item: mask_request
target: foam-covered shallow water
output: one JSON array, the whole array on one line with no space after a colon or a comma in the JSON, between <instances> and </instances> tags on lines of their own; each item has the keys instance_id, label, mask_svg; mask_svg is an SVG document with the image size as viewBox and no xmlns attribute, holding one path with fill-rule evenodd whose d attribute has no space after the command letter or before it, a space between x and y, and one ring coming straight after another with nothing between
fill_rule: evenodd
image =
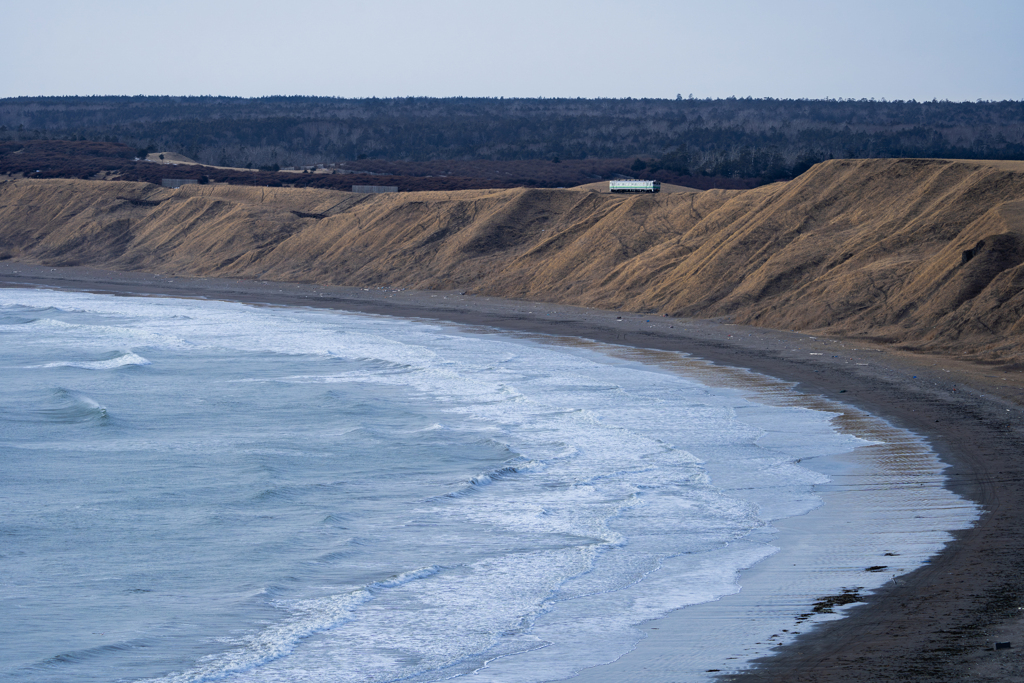
<instances>
[{"instance_id":1,"label":"foam-covered shallow water","mask_svg":"<svg viewBox=\"0 0 1024 683\"><path fill-rule=\"evenodd\" d=\"M715 389L653 363L593 345L571 348L411 321L312 310L262 308L220 302L114 297L64 292L0 289L0 464L0 678L21 681L434 681L475 673L474 680L553 681L618 659L643 639L642 622L739 592L744 571L778 551L776 526L818 508L831 479L812 465L869 443L834 428L834 414L797 405L767 405L736 389ZM929 487L930 527L894 565L911 569L972 520L975 510L939 487ZM743 646L711 650L695 636L694 672ZM915 491L906 487L886 498L913 507ZM842 561L855 564L879 550L869 543ZM814 586L838 591L847 578L837 573Z\"/></svg>"}]
</instances>

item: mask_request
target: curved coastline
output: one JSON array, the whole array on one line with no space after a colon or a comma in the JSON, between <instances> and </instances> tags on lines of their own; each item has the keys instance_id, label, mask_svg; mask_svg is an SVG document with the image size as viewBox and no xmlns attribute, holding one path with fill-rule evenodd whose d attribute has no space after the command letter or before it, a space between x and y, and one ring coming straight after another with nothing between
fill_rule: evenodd
<instances>
[{"instance_id":1,"label":"curved coastline","mask_svg":"<svg viewBox=\"0 0 1024 683\"><path fill-rule=\"evenodd\" d=\"M797 514L766 518L769 525L744 539L774 547L774 553L736 572L737 592L675 610L637 626L644 636L631 651L612 662L580 671L572 680L588 683L612 683L640 678L655 683L725 678L749 670L753 663L825 622L842 618L851 603L860 603L890 582L902 582L906 573L927 564L953 537L953 532L971 527L978 519L977 505L951 493L945 486L945 465L923 437L850 405L794 390L792 383L737 367L716 364L684 354L600 343L572 337L515 334L528 339L565 348L577 348L678 375L713 389L736 391L751 404L737 413L737 421L765 430L760 443L770 449L776 435L790 433L790 425L757 418L757 405L831 415L830 429L864 441L842 452L823 452L812 438L804 444L808 455L794 463L829 479L811 487L818 506ZM714 481L729 481L721 465L708 471ZM509 333L485 327L485 332Z\"/></svg>"},{"instance_id":2,"label":"curved coastline","mask_svg":"<svg viewBox=\"0 0 1024 683\"><path fill-rule=\"evenodd\" d=\"M994 641L1009 641L1023 647L1024 561L1015 543L1024 510L1021 457L1024 432L1019 397L1024 396L1019 369L986 367L935 356L913 355L851 339L829 340L831 353L821 351L825 338L701 320L682 320L539 303L464 296L456 292L418 292L208 279L28 265L0 262L0 286L52 287L117 294L191 296L276 305L314 306L493 327L511 331L572 336L646 349L678 351L722 365L744 368L794 383L798 391L848 404L925 437L949 468L946 472L946 488L980 505L984 514L974 527L954 534L956 538L928 564L875 593L863 604L849 608L844 619L820 624L758 662L752 670L726 678L735 681L955 680L969 675L976 680L1004 680L1023 665L1017 650L991 650Z\"/></svg>"}]
</instances>

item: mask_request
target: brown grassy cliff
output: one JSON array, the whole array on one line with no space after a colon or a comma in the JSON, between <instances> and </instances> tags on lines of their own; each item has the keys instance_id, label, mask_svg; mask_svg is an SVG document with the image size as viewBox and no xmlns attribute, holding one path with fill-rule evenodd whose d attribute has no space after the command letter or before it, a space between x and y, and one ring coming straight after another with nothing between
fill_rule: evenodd
<instances>
[{"instance_id":1,"label":"brown grassy cliff","mask_svg":"<svg viewBox=\"0 0 1024 683\"><path fill-rule=\"evenodd\" d=\"M728 317L737 322L846 335L866 335L919 348L1005 360L1024 359L1024 164L930 160L841 160L822 163L792 182L747 190L623 196L572 190L521 189L407 193L370 196L322 190L193 185L170 191L149 184L63 180L13 181L0 184L0 256L33 263L152 271L185 275L253 278L349 285L443 289L685 316Z\"/></svg>"}]
</instances>

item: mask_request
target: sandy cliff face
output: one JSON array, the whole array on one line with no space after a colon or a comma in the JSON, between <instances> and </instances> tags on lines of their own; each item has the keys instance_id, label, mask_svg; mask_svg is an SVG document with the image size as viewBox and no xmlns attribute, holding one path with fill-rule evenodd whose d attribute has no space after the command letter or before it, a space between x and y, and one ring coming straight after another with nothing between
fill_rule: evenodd
<instances>
[{"instance_id":1,"label":"sandy cliff face","mask_svg":"<svg viewBox=\"0 0 1024 683\"><path fill-rule=\"evenodd\" d=\"M85 265L186 275L243 277L351 285L447 289L673 315L729 317L737 322L848 335L866 335L922 348L1002 359L1024 358L1024 165L926 160L840 160L823 163L792 182L743 191L614 196L581 191L524 189L363 195L316 190L192 185L171 191L146 184L64 180L14 181L0 184L0 256L49 265Z\"/></svg>"}]
</instances>

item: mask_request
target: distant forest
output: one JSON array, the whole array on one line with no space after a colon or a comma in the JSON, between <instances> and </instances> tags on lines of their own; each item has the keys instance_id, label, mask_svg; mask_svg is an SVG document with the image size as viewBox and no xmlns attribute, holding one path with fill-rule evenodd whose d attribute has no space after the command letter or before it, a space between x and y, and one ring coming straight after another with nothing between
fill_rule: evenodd
<instances>
[{"instance_id":1,"label":"distant forest","mask_svg":"<svg viewBox=\"0 0 1024 683\"><path fill-rule=\"evenodd\" d=\"M141 155L155 151L179 153L207 165L272 169L333 164L366 167L376 160L375 173L393 173L382 162L402 162L406 176L418 168L436 174L440 162L571 161L585 176L587 160L593 161L595 181L611 166L598 160L626 160L625 173L646 177L749 179L757 183L794 177L816 162L831 158L914 157L1024 159L1024 101L989 102L735 99L548 99L436 98L352 99L309 97L226 98L222 97L57 97L0 99L0 143L51 140L120 143Z\"/></svg>"}]
</instances>

